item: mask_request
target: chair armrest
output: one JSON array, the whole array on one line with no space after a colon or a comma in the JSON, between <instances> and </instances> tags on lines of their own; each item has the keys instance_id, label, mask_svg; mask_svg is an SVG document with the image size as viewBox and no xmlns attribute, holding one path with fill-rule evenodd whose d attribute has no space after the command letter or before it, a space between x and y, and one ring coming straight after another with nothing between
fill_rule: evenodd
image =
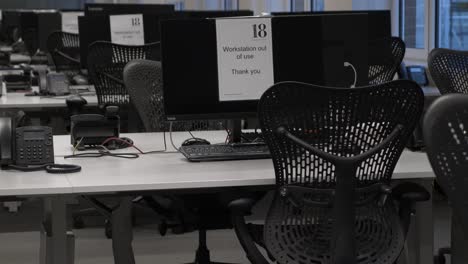
<instances>
[{"instance_id":1,"label":"chair armrest","mask_svg":"<svg viewBox=\"0 0 468 264\"><path fill-rule=\"evenodd\" d=\"M422 202L427 201L431 198L430 194L425 188L418 184L410 182L406 182L398 185L392 189L392 194L396 200L400 201L413 202L411 203L418 202Z\"/></svg>"},{"instance_id":2,"label":"chair armrest","mask_svg":"<svg viewBox=\"0 0 468 264\"><path fill-rule=\"evenodd\" d=\"M114 81L121 85L125 86L125 85L124 81L112 75L105 72L101 72L101 74Z\"/></svg>"},{"instance_id":3,"label":"chair armrest","mask_svg":"<svg viewBox=\"0 0 468 264\"><path fill-rule=\"evenodd\" d=\"M255 200L247 198L243 198L232 201L229 205L232 215L232 222L237 236L241 245L246 253L247 257L252 264L269 264L269 263L259 250L253 238L245 221L244 216L251 214L251 210L254 204L255 204Z\"/></svg>"},{"instance_id":4,"label":"chair armrest","mask_svg":"<svg viewBox=\"0 0 468 264\"><path fill-rule=\"evenodd\" d=\"M241 198L230 202L228 206L231 211L232 214L238 216L246 216L251 215L251 210L255 204L256 201L254 199L246 198Z\"/></svg>"},{"instance_id":5,"label":"chair armrest","mask_svg":"<svg viewBox=\"0 0 468 264\"><path fill-rule=\"evenodd\" d=\"M80 65L80 60L76 59L57 49L53 50L59 55L71 62L76 64L79 65Z\"/></svg>"}]
</instances>

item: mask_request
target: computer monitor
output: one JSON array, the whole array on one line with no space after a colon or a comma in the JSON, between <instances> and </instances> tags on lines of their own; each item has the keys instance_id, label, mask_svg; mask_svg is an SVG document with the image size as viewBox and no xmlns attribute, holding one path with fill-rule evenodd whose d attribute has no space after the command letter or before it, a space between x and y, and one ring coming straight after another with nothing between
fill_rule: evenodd
<instances>
[{"instance_id":1,"label":"computer monitor","mask_svg":"<svg viewBox=\"0 0 468 264\"><path fill-rule=\"evenodd\" d=\"M85 6L85 16L96 15L105 15L128 14L157 14L155 15L170 13L175 12L174 5L168 4L116 4L94 3L86 3Z\"/></svg>"},{"instance_id":2,"label":"computer monitor","mask_svg":"<svg viewBox=\"0 0 468 264\"><path fill-rule=\"evenodd\" d=\"M290 16L313 15L336 14L338 15L349 14L367 14L368 22L369 38L380 39L387 37L391 35L391 12L388 10L362 10L360 11L323 11L301 12L272 12L271 15L274 16Z\"/></svg>"},{"instance_id":3,"label":"computer monitor","mask_svg":"<svg viewBox=\"0 0 468 264\"><path fill-rule=\"evenodd\" d=\"M296 81L331 86L349 87L357 79L356 85L366 85L368 81L368 61L367 52L369 36L367 28L368 18L367 14L342 14L338 15L322 14L315 16L303 16L271 17L273 50L274 83L285 81ZM220 101L216 28L216 20L192 20L190 21L164 21L161 25L161 37L163 82L165 113L167 121L207 119L240 119L256 116L259 97L253 100ZM344 63L351 61L357 70L356 76ZM259 87L264 90L269 87Z\"/></svg>"},{"instance_id":4,"label":"computer monitor","mask_svg":"<svg viewBox=\"0 0 468 264\"><path fill-rule=\"evenodd\" d=\"M110 15L95 15L93 16L80 16L78 19L78 23L80 43L80 59L82 68L87 68L87 61L88 49L91 44L97 41L112 41L111 36ZM154 15L142 14L143 20L144 42L146 44L156 42L160 40L159 31L159 21L157 16Z\"/></svg>"},{"instance_id":5,"label":"computer monitor","mask_svg":"<svg viewBox=\"0 0 468 264\"><path fill-rule=\"evenodd\" d=\"M217 10L187 10L185 11L179 11L175 13L175 18L178 19L182 18L183 19L195 19L210 18L227 17L254 16L254 12L250 10L235 10L231 11Z\"/></svg>"},{"instance_id":6,"label":"computer monitor","mask_svg":"<svg viewBox=\"0 0 468 264\"><path fill-rule=\"evenodd\" d=\"M21 35L24 42L30 55L34 55L38 52L47 52L47 39L49 35L53 32L61 30L61 17L60 13L56 10L34 10L30 12L25 12L21 14L20 22L21 28Z\"/></svg>"},{"instance_id":7,"label":"computer monitor","mask_svg":"<svg viewBox=\"0 0 468 264\"><path fill-rule=\"evenodd\" d=\"M17 41L21 37L20 34L20 19L22 10L3 10L2 13L2 21L1 34L6 43L11 44Z\"/></svg>"},{"instance_id":8,"label":"computer monitor","mask_svg":"<svg viewBox=\"0 0 468 264\"><path fill-rule=\"evenodd\" d=\"M253 14L253 12L248 10L230 11L187 11L168 13L156 15L157 14L148 14L143 12L142 8L147 5L139 5L140 10L139 14L143 14L144 37L145 43L160 42L160 22L165 20L180 19L202 18L213 17L221 17L248 16ZM79 17L80 47L80 60L83 68L87 68L87 57L89 45L96 41L111 41L110 30L110 15L93 15L89 16L85 15L84 17ZM101 25L98 27L95 25Z\"/></svg>"}]
</instances>

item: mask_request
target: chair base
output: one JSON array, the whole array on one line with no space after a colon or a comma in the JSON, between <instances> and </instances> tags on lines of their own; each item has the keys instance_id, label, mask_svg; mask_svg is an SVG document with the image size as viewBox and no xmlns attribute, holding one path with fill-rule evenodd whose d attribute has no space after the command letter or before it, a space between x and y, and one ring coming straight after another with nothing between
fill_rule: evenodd
<instances>
[{"instance_id":1,"label":"chair base","mask_svg":"<svg viewBox=\"0 0 468 264\"><path fill-rule=\"evenodd\" d=\"M199 246L196 252L195 262L187 263L185 264L230 264L232 263L215 262L211 261L210 255L210 251L208 249L206 241L206 229L203 228L199 229Z\"/></svg>"},{"instance_id":2,"label":"chair base","mask_svg":"<svg viewBox=\"0 0 468 264\"><path fill-rule=\"evenodd\" d=\"M190 263L185 263L188 264L230 264L232 263L215 262L211 261L210 257L210 253L208 249L206 248L201 247L199 248L198 248L196 253L196 257L195 261Z\"/></svg>"}]
</instances>

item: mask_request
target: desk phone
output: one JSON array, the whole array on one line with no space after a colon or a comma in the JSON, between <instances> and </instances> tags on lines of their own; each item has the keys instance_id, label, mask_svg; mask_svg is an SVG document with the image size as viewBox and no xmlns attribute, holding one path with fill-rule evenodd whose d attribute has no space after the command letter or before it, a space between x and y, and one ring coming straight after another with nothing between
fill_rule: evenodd
<instances>
[{"instance_id":1,"label":"desk phone","mask_svg":"<svg viewBox=\"0 0 468 264\"><path fill-rule=\"evenodd\" d=\"M53 137L52 128L43 126L26 126L16 127L12 118L4 117L0 117L0 169L12 169L27 172L44 170L50 173L72 173L81 171L81 167L77 165L67 164L54 164L54 160Z\"/></svg>"},{"instance_id":2,"label":"desk phone","mask_svg":"<svg viewBox=\"0 0 468 264\"><path fill-rule=\"evenodd\" d=\"M16 147L15 145L16 151L15 159L16 165L35 165L50 164L54 163L53 146L53 139L52 128L48 127L40 126L28 126L26 127L22 127L16 128Z\"/></svg>"},{"instance_id":3,"label":"desk phone","mask_svg":"<svg viewBox=\"0 0 468 264\"><path fill-rule=\"evenodd\" d=\"M2 117L0 120L0 165L5 166L17 165L20 166L38 165L53 164L54 162L52 128L41 126L29 126L15 127L14 122L11 118L6 118Z\"/></svg>"}]
</instances>

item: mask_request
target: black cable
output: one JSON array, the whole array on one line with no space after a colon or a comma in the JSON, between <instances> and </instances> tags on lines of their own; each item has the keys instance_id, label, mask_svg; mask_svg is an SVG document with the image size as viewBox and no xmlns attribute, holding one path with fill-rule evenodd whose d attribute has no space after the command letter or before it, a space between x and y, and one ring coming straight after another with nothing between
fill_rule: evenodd
<instances>
[{"instance_id":1,"label":"black cable","mask_svg":"<svg viewBox=\"0 0 468 264\"><path fill-rule=\"evenodd\" d=\"M80 65L80 60L74 58L57 49L55 49L54 52L55 52L59 55L73 63L74 63L78 65Z\"/></svg>"},{"instance_id":2,"label":"black cable","mask_svg":"<svg viewBox=\"0 0 468 264\"><path fill-rule=\"evenodd\" d=\"M80 172L81 170L81 166L77 165L65 164L54 164L50 165L46 165L45 169L48 173L57 174L73 173Z\"/></svg>"},{"instance_id":3,"label":"black cable","mask_svg":"<svg viewBox=\"0 0 468 264\"><path fill-rule=\"evenodd\" d=\"M103 151L99 150L98 152L89 152L76 154L64 156L64 159L75 158L98 158L107 156L119 158L131 159L135 159L139 158L139 154L133 153L112 153L108 151Z\"/></svg>"},{"instance_id":4,"label":"black cable","mask_svg":"<svg viewBox=\"0 0 468 264\"><path fill-rule=\"evenodd\" d=\"M81 171L81 166L77 165L69 164L46 164L42 165L30 165L26 166L16 165L10 165L6 168L25 172L31 172L44 170L49 173L58 174L73 173Z\"/></svg>"},{"instance_id":5,"label":"black cable","mask_svg":"<svg viewBox=\"0 0 468 264\"><path fill-rule=\"evenodd\" d=\"M196 138L189 129L188 133L192 136L192 138L196 139Z\"/></svg>"},{"instance_id":6,"label":"black cable","mask_svg":"<svg viewBox=\"0 0 468 264\"><path fill-rule=\"evenodd\" d=\"M45 165L32 165L26 166L16 165L10 164L12 165L8 165L7 168L8 169L16 170L24 172L30 172L43 170L46 168L47 164Z\"/></svg>"},{"instance_id":7,"label":"black cable","mask_svg":"<svg viewBox=\"0 0 468 264\"><path fill-rule=\"evenodd\" d=\"M169 125L169 131L170 141L172 145L173 148L179 152L180 152L180 149L176 147L173 141L172 134L172 126L173 122L170 122Z\"/></svg>"},{"instance_id":8,"label":"black cable","mask_svg":"<svg viewBox=\"0 0 468 264\"><path fill-rule=\"evenodd\" d=\"M155 151L151 151L140 153L141 154L145 155L150 154L165 153L171 153L166 151L168 150L153 150Z\"/></svg>"},{"instance_id":9,"label":"black cable","mask_svg":"<svg viewBox=\"0 0 468 264\"><path fill-rule=\"evenodd\" d=\"M64 156L65 159L76 158L98 158L107 156L112 157L130 159L134 159L138 158L142 155L156 154L173 153L171 152L167 152L167 144L166 140L165 131L163 132L164 140L164 150L156 150L148 151L144 152L135 146L133 140L129 138L125 138L108 139L104 141L107 145L113 142L120 142L121 146L116 149L121 149L125 144L125 147L135 147L138 151L138 153L112 153L109 149L102 145L96 145L90 146L94 148L99 147L103 149L96 152L88 152L75 154L75 152L71 155ZM81 142L83 138L79 141ZM91 147L87 147L88 149Z\"/></svg>"},{"instance_id":10,"label":"black cable","mask_svg":"<svg viewBox=\"0 0 468 264\"><path fill-rule=\"evenodd\" d=\"M163 134L164 147L164 151L167 151L167 147L166 136L166 132L164 129Z\"/></svg>"}]
</instances>

